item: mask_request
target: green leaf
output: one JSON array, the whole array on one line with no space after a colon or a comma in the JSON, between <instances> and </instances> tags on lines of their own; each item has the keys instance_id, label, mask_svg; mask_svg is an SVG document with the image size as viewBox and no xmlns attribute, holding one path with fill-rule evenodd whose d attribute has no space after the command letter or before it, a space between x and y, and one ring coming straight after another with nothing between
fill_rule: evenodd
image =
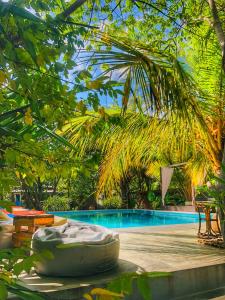
<instances>
[{"instance_id":1,"label":"green leaf","mask_svg":"<svg viewBox=\"0 0 225 300\"><path fill-rule=\"evenodd\" d=\"M45 126L38 123L37 122L37 126L43 130L50 136L54 138L63 144L63 145L68 146L68 147L73 149L73 150L75 149L73 145L70 143L64 138L58 135L49 129Z\"/></svg>"},{"instance_id":2,"label":"green leaf","mask_svg":"<svg viewBox=\"0 0 225 300\"><path fill-rule=\"evenodd\" d=\"M114 298L119 299L124 298L122 294L116 293L105 289L99 288L95 288L89 293L92 295L101 296L107 298L113 299Z\"/></svg>"},{"instance_id":3,"label":"green leaf","mask_svg":"<svg viewBox=\"0 0 225 300\"><path fill-rule=\"evenodd\" d=\"M55 259L54 258L54 256L52 252L48 250L45 250L41 252L40 255L40 259L42 259L42 257L47 258L49 260Z\"/></svg>"},{"instance_id":4,"label":"green leaf","mask_svg":"<svg viewBox=\"0 0 225 300\"><path fill-rule=\"evenodd\" d=\"M1 282L0 283L0 299L3 300L7 299L8 295L7 289L5 285Z\"/></svg>"},{"instance_id":5,"label":"green leaf","mask_svg":"<svg viewBox=\"0 0 225 300\"><path fill-rule=\"evenodd\" d=\"M90 78L92 78L92 76L90 72L86 70L83 70L78 73L78 77L81 79Z\"/></svg>"},{"instance_id":6,"label":"green leaf","mask_svg":"<svg viewBox=\"0 0 225 300\"><path fill-rule=\"evenodd\" d=\"M15 5L9 4L5 4L6 5L4 6L8 6L7 8L9 12L10 12L15 16L16 16L26 19L31 20L37 22L43 22L43 20L34 15L25 9L22 8ZM4 5L3 3L1 3L1 6Z\"/></svg>"},{"instance_id":7,"label":"green leaf","mask_svg":"<svg viewBox=\"0 0 225 300\"><path fill-rule=\"evenodd\" d=\"M25 34L23 34L23 38L25 46L25 48L30 55L33 60L36 64L38 67L37 61L37 57L35 47L32 41L28 38L27 38Z\"/></svg>"},{"instance_id":8,"label":"green leaf","mask_svg":"<svg viewBox=\"0 0 225 300\"><path fill-rule=\"evenodd\" d=\"M149 281L148 277L141 275L137 278L137 285L138 289L140 292L144 300L151 300L152 298L152 297L149 284L148 279Z\"/></svg>"},{"instance_id":9,"label":"green leaf","mask_svg":"<svg viewBox=\"0 0 225 300\"><path fill-rule=\"evenodd\" d=\"M4 200L0 200L0 207L2 207L6 209L7 211L11 212L12 208L12 206L15 204L13 202Z\"/></svg>"},{"instance_id":10,"label":"green leaf","mask_svg":"<svg viewBox=\"0 0 225 300\"><path fill-rule=\"evenodd\" d=\"M80 247L85 245L82 243L73 243L63 244L64 243L57 245L56 248L61 249L75 248ZM87 244L86 246L88 246Z\"/></svg>"},{"instance_id":11,"label":"green leaf","mask_svg":"<svg viewBox=\"0 0 225 300\"><path fill-rule=\"evenodd\" d=\"M115 279L116 280L111 281L109 285L108 284L108 289L109 289L116 292L122 292L126 294L130 294L132 291L132 286L133 280L139 275L135 273L124 273L124 274Z\"/></svg>"},{"instance_id":12,"label":"green leaf","mask_svg":"<svg viewBox=\"0 0 225 300\"><path fill-rule=\"evenodd\" d=\"M56 62L55 65L55 70L58 72L63 72L64 68L64 65L62 63L58 62Z\"/></svg>"},{"instance_id":13,"label":"green leaf","mask_svg":"<svg viewBox=\"0 0 225 300\"><path fill-rule=\"evenodd\" d=\"M93 300L92 296L86 293L86 294L83 295L83 298L87 300Z\"/></svg>"},{"instance_id":14,"label":"green leaf","mask_svg":"<svg viewBox=\"0 0 225 300\"><path fill-rule=\"evenodd\" d=\"M19 276L22 272L24 269L24 262L22 261L23 262L16 263L13 268L14 274L17 276Z\"/></svg>"},{"instance_id":15,"label":"green leaf","mask_svg":"<svg viewBox=\"0 0 225 300\"><path fill-rule=\"evenodd\" d=\"M142 274L145 275L147 277L152 278L156 278L167 277L171 276L171 273L167 272L147 272Z\"/></svg>"},{"instance_id":16,"label":"green leaf","mask_svg":"<svg viewBox=\"0 0 225 300\"><path fill-rule=\"evenodd\" d=\"M19 285L18 284L17 289L12 289L14 288L10 289L10 291L11 293L19 296L21 298L19 299L28 300L44 300L44 298L40 296L37 292L27 290L23 290L21 286L21 289L18 289Z\"/></svg>"}]
</instances>

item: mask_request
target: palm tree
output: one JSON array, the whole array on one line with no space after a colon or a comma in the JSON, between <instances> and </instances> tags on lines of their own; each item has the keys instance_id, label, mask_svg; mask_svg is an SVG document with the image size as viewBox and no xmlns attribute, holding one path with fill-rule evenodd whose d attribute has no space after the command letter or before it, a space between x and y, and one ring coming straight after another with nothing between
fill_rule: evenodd
<instances>
[{"instance_id":1,"label":"palm tree","mask_svg":"<svg viewBox=\"0 0 225 300\"><path fill-rule=\"evenodd\" d=\"M111 190L122 174L126 174L131 166L146 166L148 175L156 164L161 165L171 162L187 162L186 172L197 184L209 169L215 172L220 172L222 162L225 158L224 153L224 142L223 138L225 129L223 108L220 104L224 102L217 99L223 99L220 85L220 94L213 97L204 86L199 87L189 73L189 68L178 59L171 54L162 52L149 46L122 36L116 38L107 34L98 34L101 47L87 58L93 66L105 64L108 68L99 76L106 75L112 76L116 71L117 77L124 85L122 104L123 112L131 108L124 117L126 121L125 127L111 125L108 130L103 130L99 137L93 136L79 137L81 149L85 149L86 145L96 141L96 145L102 148L104 154L99 185L99 190L107 189ZM87 120L88 116L84 116L75 120L76 126L72 121L70 129L67 129L72 142L76 143L78 124L80 120L85 126L91 122ZM92 128L96 121L92 120ZM89 116L94 119L97 117Z\"/></svg>"},{"instance_id":2,"label":"palm tree","mask_svg":"<svg viewBox=\"0 0 225 300\"><path fill-rule=\"evenodd\" d=\"M160 178L160 166L182 162L187 162L185 169L185 174L195 185L203 181L205 175L208 171L217 168L212 159L212 155L205 146L206 142L206 137L203 131L200 136L201 132L197 122L191 124L181 119L176 118L176 122L167 116L166 120L142 114L128 110L124 116L121 116L121 108L106 110L104 116L91 112L85 115L77 116L69 122L63 131L65 135L77 150L80 156L84 156L88 152L99 150L103 157L100 169L100 177L98 187L98 193L110 194L119 185L122 178L129 177L130 170L134 168L141 170L144 169L147 176ZM106 121L102 119L107 119L108 126L106 126Z\"/></svg>"}]
</instances>

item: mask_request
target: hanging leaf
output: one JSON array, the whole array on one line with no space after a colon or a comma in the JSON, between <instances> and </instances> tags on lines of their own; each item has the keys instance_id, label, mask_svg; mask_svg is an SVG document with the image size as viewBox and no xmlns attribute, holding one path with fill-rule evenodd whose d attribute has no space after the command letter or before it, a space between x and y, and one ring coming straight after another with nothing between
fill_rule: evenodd
<instances>
[{"instance_id":1,"label":"hanging leaf","mask_svg":"<svg viewBox=\"0 0 225 300\"><path fill-rule=\"evenodd\" d=\"M6 287L4 284L0 282L0 299L2 300L6 300L8 296L7 288Z\"/></svg>"},{"instance_id":2,"label":"hanging leaf","mask_svg":"<svg viewBox=\"0 0 225 300\"><path fill-rule=\"evenodd\" d=\"M87 300L92 300L94 299L90 296L92 295L86 294L84 294L83 297Z\"/></svg>"},{"instance_id":3,"label":"hanging leaf","mask_svg":"<svg viewBox=\"0 0 225 300\"><path fill-rule=\"evenodd\" d=\"M25 48L30 55L36 65L38 66L37 59L36 51L35 48L34 44L31 39L28 33L22 33L21 31L21 36L23 37L23 41L24 41Z\"/></svg>"},{"instance_id":4,"label":"hanging leaf","mask_svg":"<svg viewBox=\"0 0 225 300\"><path fill-rule=\"evenodd\" d=\"M147 276L143 276L141 274L138 278L137 276L137 285L138 289L144 300L151 300L152 298L151 292L148 280L149 280Z\"/></svg>"},{"instance_id":5,"label":"hanging leaf","mask_svg":"<svg viewBox=\"0 0 225 300\"><path fill-rule=\"evenodd\" d=\"M103 85L101 80L96 80L92 81L89 81L86 83L86 87L89 89L98 89L102 87L102 85Z\"/></svg>"},{"instance_id":6,"label":"hanging leaf","mask_svg":"<svg viewBox=\"0 0 225 300\"><path fill-rule=\"evenodd\" d=\"M124 91L122 99L122 102L124 110L124 112L127 108L128 103L131 89L131 72L129 69L127 76L124 86Z\"/></svg>"},{"instance_id":7,"label":"hanging leaf","mask_svg":"<svg viewBox=\"0 0 225 300\"><path fill-rule=\"evenodd\" d=\"M110 291L105 289L99 288L95 288L89 293L92 295L103 296L101 297L105 296L105 299L113 299L114 296L114 298L123 299L125 295L117 293L113 292ZM109 298L106 298L107 297Z\"/></svg>"},{"instance_id":8,"label":"hanging leaf","mask_svg":"<svg viewBox=\"0 0 225 300\"><path fill-rule=\"evenodd\" d=\"M52 137L57 140L63 145L67 146L72 149L75 149L73 145L67 141L64 137L58 135L54 132L49 129L45 126L41 124L37 123L36 125L51 137Z\"/></svg>"},{"instance_id":9,"label":"hanging leaf","mask_svg":"<svg viewBox=\"0 0 225 300\"><path fill-rule=\"evenodd\" d=\"M6 81L7 77L6 73L4 71L0 70L0 84L2 84Z\"/></svg>"},{"instance_id":10,"label":"hanging leaf","mask_svg":"<svg viewBox=\"0 0 225 300\"><path fill-rule=\"evenodd\" d=\"M25 111L24 120L25 124L30 125L32 125L33 121L33 119L31 113L31 108L28 108L26 112Z\"/></svg>"},{"instance_id":11,"label":"hanging leaf","mask_svg":"<svg viewBox=\"0 0 225 300\"><path fill-rule=\"evenodd\" d=\"M0 13L1 15L5 15L7 13L11 13L15 16L30 20L37 22L43 22L43 20L42 20L36 16L31 13L27 10L18 6L12 4L1 2L0 3Z\"/></svg>"}]
</instances>

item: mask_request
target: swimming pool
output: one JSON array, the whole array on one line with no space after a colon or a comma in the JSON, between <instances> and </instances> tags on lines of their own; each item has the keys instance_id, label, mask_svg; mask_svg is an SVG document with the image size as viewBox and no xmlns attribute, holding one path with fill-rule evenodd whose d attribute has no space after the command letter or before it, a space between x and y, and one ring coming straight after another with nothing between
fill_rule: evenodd
<instances>
[{"instance_id":1,"label":"swimming pool","mask_svg":"<svg viewBox=\"0 0 225 300\"><path fill-rule=\"evenodd\" d=\"M125 209L123 210L102 210L78 211L56 212L51 212L55 215L63 217L68 219L80 221L103 226L110 228L123 228L134 227L153 226L170 225L175 224L179 224L198 223L198 213L191 213L163 211L144 210L140 210L136 209L130 210Z\"/></svg>"}]
</instances>

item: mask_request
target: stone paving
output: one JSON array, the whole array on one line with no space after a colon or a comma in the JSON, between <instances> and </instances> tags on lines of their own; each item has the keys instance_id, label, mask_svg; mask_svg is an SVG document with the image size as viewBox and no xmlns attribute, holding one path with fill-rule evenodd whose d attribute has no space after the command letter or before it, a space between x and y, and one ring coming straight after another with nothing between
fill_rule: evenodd
<instances>
[{"instance_id":1,"label":"stone paving","mask_svg":"<svg viewBox=\"0 0 225 300\"><path fill-rule=\"evenodd\" d=\"M217 264L221 263L225 263L225 250L203 245L198 243L196 235L197 231L197 224L183 224L181 225L162 226L122 229L118 230L120 234L121 243L120 258L135 263L147 271L174 271Z\"/></svg>"},{"instance_id":2,"label":"stone paving","mask_svg":"<svg viewBox=\"0 0 225 300\"><path fill-rule=\"evenodd\" d=\"M110 280L123 272L130 272L139 270L152 271L165 271L169 272L206 266L225 263L225 250L215 248L199 244L196 237L197 229L197 224L187 224L183 225L160 226L150 227L117 229L120 234L121 245L119 266L118 269L102 274L78 279L72 278L58 278L40 277L36 275L26 275L22 278L24 285L31 289L46 292L55 291L88 286L94 284L101 284Z\"/></svg>"}]
</instances>

